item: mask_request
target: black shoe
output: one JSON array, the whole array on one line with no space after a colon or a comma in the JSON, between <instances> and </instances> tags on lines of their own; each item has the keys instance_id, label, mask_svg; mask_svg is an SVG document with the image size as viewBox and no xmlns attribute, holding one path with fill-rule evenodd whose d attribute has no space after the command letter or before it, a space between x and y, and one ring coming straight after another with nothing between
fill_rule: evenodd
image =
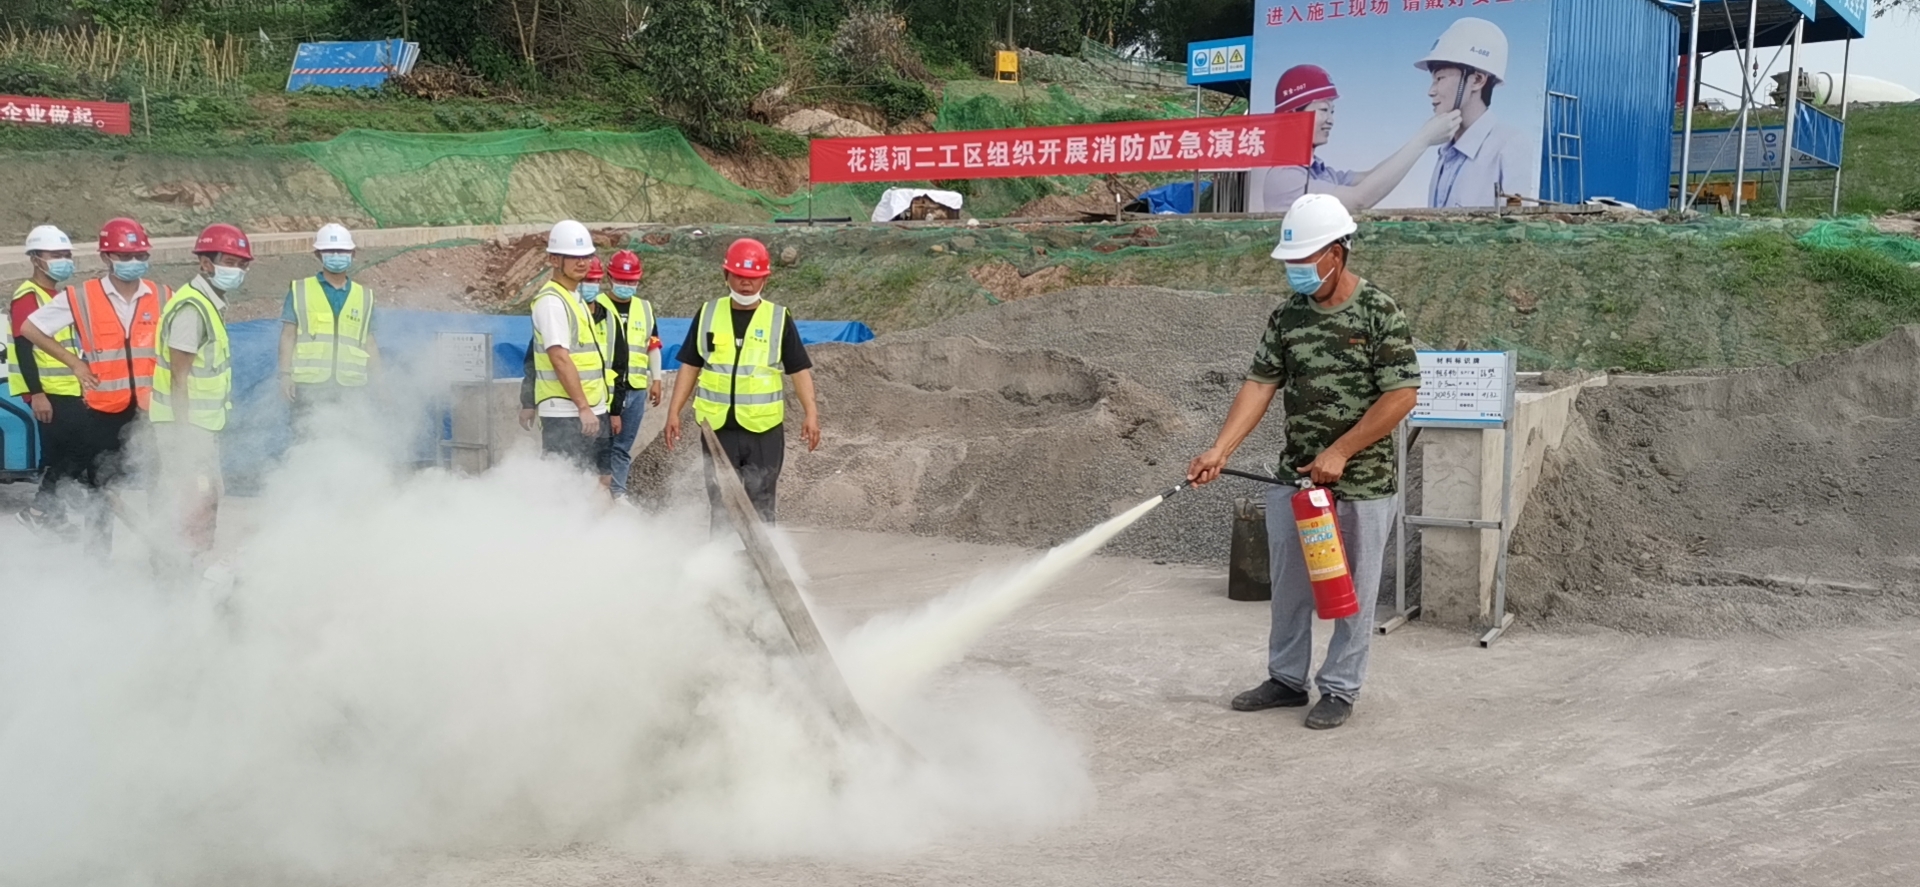
<instances>
[{"instance_id":1,"label":"black shoe","mask_svg":"<svg viewBox=\"0 0 1920 887\"><path fill-rule=\"evenodd\" d=\"M1296 707L1305 706L1308 701L1308 694L1303 690L1295 690L1274 679L1269 678L1259 686L1236 696L1230 704L1235 711L1256 711L1280 707Z\"/></svg>"},{"instance_id":2,"label":"black shoe","mask_svg":"<svg viewBox=\"0 0 1920 887\"><path fill-rule=\"evenodd\" d=\"M1352 711L1352 703L1330 695L1323 695L1320 700L1309 713L1305 722L1307 728L1319 730L1336 728L1346 722Z\"/></svg>"}]
</instances>

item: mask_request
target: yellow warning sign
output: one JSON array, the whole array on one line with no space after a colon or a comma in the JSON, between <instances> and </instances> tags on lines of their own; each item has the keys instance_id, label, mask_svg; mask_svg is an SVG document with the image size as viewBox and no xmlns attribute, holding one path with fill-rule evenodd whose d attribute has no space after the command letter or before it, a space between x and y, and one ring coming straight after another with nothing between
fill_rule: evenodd
<instances>
[{"instance_id":1,"label":"yellow warning sign","mask_svg":"<svg viewBox=\"0 0 1920 887\"><path fill-rule=\"evenodd\" d=\"M1224 50L1217 49L1212 52L1211 66L1223 69L1228 65L1227 55Z\"/></svg>"},{"instance_id":2,"label":"yellow warning sign","mask_svg":"<svg viewBox=\"0 0 1920 887\"><path fill-rule=\"evenodd\" d=\"M1228 71L1233 72L1239 72L1245 70L1245 62L1244 53L1241 47L1236 46L1231 49L1230 57L1228 61Z\"/></svg>"}]
</instances>

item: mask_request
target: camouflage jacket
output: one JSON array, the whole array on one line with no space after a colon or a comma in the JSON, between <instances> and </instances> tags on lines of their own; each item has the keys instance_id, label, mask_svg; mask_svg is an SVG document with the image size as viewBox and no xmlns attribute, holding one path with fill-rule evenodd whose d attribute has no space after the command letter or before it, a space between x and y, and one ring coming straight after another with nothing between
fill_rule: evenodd
<instances>
[{"instance_id":1,"label":"camouflage jacket","mask_svg":"<svg viewBox=\"0 0 1920 887\"><path fill-rule=\"evenodd\" d=\"M1305 296L1295 294L1274 311L1247 377L1251 381L1282 385L1287 440L1275 474L1289 478L1355 425L1384 391L1419 387L1420 373L1407 319L1390 296L1364 279L1352 296L1335 309L1322 309ZM1394 444L1391 435L1354 454L1334 490L1343 500L1383 499L1397 492Z\"/></svg>"}]
</instances>

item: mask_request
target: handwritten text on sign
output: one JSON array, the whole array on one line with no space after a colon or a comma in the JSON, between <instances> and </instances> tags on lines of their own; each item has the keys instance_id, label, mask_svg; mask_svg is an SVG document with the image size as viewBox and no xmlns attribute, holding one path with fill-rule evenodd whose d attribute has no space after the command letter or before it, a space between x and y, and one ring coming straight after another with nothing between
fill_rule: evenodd
<instances>
[{"instance_id":1,"label":"handwritten text on sign","mask_svg":"<svg viewBox=\"0 0 1920 887\"><path fill-rule=\"evenodd\" d=\"M1504 352L1451 352L1421 351L1417 353L1421 371L1421 383L1415 408L1410 418L1414 424L1438 422L1501 425L1505 420L1506 401L1512 369Z\"/></svg>"},{"instance_id":2,"label":"handwritten text on sign","mask_svg":"<svg viewBox=\"0 0 1920 887\"><path fill-rule=\"evenodd\" d=\"M126 104L0 95L0 123L88 128L100 132L119 135L132 135L130 105Z\"/></svg>"},{"instance_id":3,"label":"handwritten text on sign","mask_svg":"<svg viewBox=\"0 0 1920 887\"><path fill-rule=\"evenodd\" d=\"M1002 130L989 130L841 139L817 139L811 142L810 175L814 183L1104 174L1305 165L1311 162L1313 114L1295 113Z\"/></svg>"}]
</instances>

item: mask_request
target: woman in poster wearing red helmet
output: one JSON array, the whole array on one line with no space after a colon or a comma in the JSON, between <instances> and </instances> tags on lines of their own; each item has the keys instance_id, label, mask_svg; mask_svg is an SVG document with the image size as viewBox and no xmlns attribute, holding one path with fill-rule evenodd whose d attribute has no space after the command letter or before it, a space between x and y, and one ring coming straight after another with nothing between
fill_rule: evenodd
<instances>
[{"instance_id":1,"label":"woman in poster wearing red helmet","mask_svg":"<svg viewBox=\"0 0 1920 887\"><path fill-rule=\"evenodd\" d=\"M1285 70L1276 84L1275 112L1313 112L1316 116L1314 135L1315 156L1310 166L1275 167L1265 170L1261 193L1265 203L1255 211L1281 212L1306 193L1325 193L1337 197L1351 212L1372 207L1394 190L1428 148L1446 143L1458 129L1462 113L1456 109L1438 113L1423 124L1414 137L1371 170L1359 171L1334 169L1319 158L1318 149L1328 143L1334 121L1334 103L1340 96L1328 73L1318 65L1302 64Z\"/></svg>"}]
</instances>

